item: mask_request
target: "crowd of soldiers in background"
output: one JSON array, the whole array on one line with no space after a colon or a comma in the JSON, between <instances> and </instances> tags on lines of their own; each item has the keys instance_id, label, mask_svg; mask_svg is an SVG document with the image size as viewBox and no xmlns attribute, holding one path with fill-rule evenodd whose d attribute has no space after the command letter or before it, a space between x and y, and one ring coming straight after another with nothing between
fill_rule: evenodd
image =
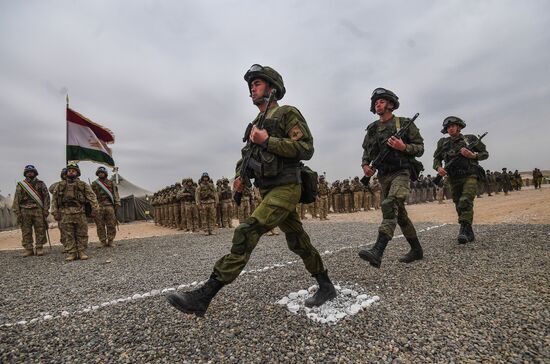
<instances>
[{"instance_id":1,"label":"crowd of soldiers in background","mask_svg":"<svg viewBox=\"0 0 550 364\"><path fill-rule=\"evenodd\" d=\"M196 182L189 178L184 179L155 193L151 201L154 211L155 224L188 232L203 232L208 235L215 234L218 228L233 228L233 219L242 222L252 214L262 199L258 188L245 188L240 207L235 204L229 179L225 178L219 179L215 182L204 172L200 179ZM301 219L307 219L306 213L321 220L328 220L329 213L351 213L379 209L381 201L381 188L377 176L373 178L368 188L362 184L357 176L352 179L337 180L330 184L325 179L325 175L320 175L316 202L309 204L298 204L297 209ZM437 201L442 204L445 199L451 198L451 192L445 177L440 186L434 185L432 175L420 175L417 181L411 181L411 192L407 200L408 205ZM486 180L479 184L478 198L485 194L491 196L502 192L506 195L511 191L520 191L524 183L518 171L512 172L503 167L502 172L486 170ZM536 188L540 188L543 176L537 167L533 172L533 180L525 179L526 186L532 182Z\"/></svg>"}]
</instances>

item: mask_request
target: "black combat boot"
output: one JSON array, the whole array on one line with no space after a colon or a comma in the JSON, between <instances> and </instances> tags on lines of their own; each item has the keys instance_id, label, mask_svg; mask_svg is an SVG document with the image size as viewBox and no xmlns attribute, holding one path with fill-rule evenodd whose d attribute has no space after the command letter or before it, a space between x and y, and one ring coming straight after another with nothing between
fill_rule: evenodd
<instances>
[{"instance_id":1,"label":"black combat boot","mask_svg":"<svg viewBox=\"0 0 550 364\"><path fill-rule=\"evenodd\" d=\"M323 272L313 275L318 283L319 287L315 294L311 297L305 300L305 306L309 308L313 307L317 307L323 305L327 301L335 298L337 294L333 284L330 280L328 276L328 270L323 271Z\"/></svg>"},{"instance_id":2,"label":"black combat boot","mask_svg":"<svg viewBox=\"0 0 550 364\"><path fill-rule=\"evenodd\" d=\"M358 254L364 260L368 261L371 266L378 268L380 268L381 263L381 259L384 251L390 239L389 237L381 233L379 233L377 240L373 248L369 250L365 249L360 250Z\"/></svg>"},{"instance_id":3,"label":"black combat boot","mask_svg":"<svg viewBox=\"0 0 550 364\"><path fill-rule=\"evenodd\" d=\"M475 240L475 236L473 231L472 226L471 224L466 223L466 234L468 242L472 242Z\"/></svg>"},{"instance_id":4,"label":"black combat boot","mask_svg":"<svg viewBox=\"0 0 550 364\"><path fill-rule=\"evenodd\" d=\"M459 244L465 244L468 242L467 229L467 224L465 223L461 223L459 233L457 237L457 240Z\"/></svg>"},{"instance_id":5,"label":"black combat boot","mask_svg":"<svg viewBox=\"0 0 550 364\"><path fill-rule=\"evenodd\" d=\"M216 279L212 274L208 281L202 286L196 290L185 292L180 294L174 293L167 295L167 299L170 304L182 312L189 314L195 314L196 316L203 317L212 299L224 285L224 284Z\"/></svg>"},{"instance_id":6,"label":"black combat boot","mask_svg":"<svg viewBox=\"0 0 550 364\"><path fill-rule=\"evenodd\" d=\"M398 260L401 262L406 263L410 263L416 260L420 260L423 259L423 250L420 244L418 237L413 237L415 238L407 238L408 243L409 241L410 247L410 251L405 255Z\"/></svg>"}]
</instances>

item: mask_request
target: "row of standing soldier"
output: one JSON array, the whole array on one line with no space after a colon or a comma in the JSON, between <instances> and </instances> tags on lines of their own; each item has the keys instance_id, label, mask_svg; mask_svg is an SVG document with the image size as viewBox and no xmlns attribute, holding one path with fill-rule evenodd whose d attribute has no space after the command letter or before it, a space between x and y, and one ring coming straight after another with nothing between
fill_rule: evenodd
<instances>
[{"instance_id":1,"label":"row of standing soldier","mask_svg":"<svg viewBox=\"0 0 550 364\"><path fill-rule=\"evenodd\" d=\"M120 200L117 188L113 181L109 180L107 170L103 167L99 167L96 172L98 178L90 185L78 179L81 174L79 166L75 163L70 163L61 172L60 181L53 183L48 190L45 183L37 178L39 171L32 165L26 165L23 174L25 178L17 184L13 207L22 231L22 244L25 250L23 256L43 256L43 245L47 242L48 228L47 218L50 212L50 201L53 216L58 223L58 227L60 231L60 241L64 248L64 253L68 253L65 261L86 260L90 257L85 253L88 246L88 226L87 217L94 218L98 236L103 247L111 247L116 236L116 227L118 223L115 213L120 206ZM35 238L33 243L33 229Z\"/></svg>"}]
</instances>

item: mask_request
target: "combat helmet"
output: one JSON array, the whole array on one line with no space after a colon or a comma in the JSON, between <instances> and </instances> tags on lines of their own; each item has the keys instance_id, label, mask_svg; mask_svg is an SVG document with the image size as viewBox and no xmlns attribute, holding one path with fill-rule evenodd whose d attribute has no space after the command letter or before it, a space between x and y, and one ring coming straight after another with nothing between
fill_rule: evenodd
<instances>
[{"instance_id":1,"label":"combat helmet","mask_svg":"<svg viewBox=\"0 0 550 364\"><path fill-rule=\"evenodd\" d=\"M370 111L375 114L375 104L378 99L384 99L394 104L394 109L392 110L396 110L398 109L400 104L398 100L399 100L398 96L393 92L387 89L383 88L376 88L373 92L371 98L371 104Z\"/></svg>"},{"instance_id":2,"label":"combat helmet","mask_svg":"<svg viewBox=\"0 0 550 364\"><path fill-rule=\"evenodd\" d=\"M69 164L68 162L66 169L67 169L67 173L70 169L76 170L77 172L77 177L79 177L81 176L81 172L79 167L77 163L71 162Z\"/></svg>"},{"instance_id":3,"label":"combat helmet","mask_svg":"<svg viewBox=\"0 0 550 364\"><path fill-rule=\"evenodd\" d=\"M97 168L95 175L98 176L99 176L99 173L106 173L104 174L108 175L108 172L106 168L102 166L101 166Z\"/></svg>"},{"instance_id":4,"label":"combat helmet","mask_svg":"<svg viewBox=\"0 0 550 364\"><path fill-rule=\"evenodd\" d=\"M457 117L453 116L449 116L444 119L442 126L444 126L443 127L441 131L442 135L447 133L447 127L450 125L455 124L459 126L462 129L466 127L466 123L461 119Z\"/></svg>"},{"instance_id":5,"label":"combat helmet","mask_svg":"<svg viewBox=\"0 0 550 364\"><path fill-rule=\"evenodd\" d=\"M61 170L60 177L63 181L66 177L67 173L67 168L64 168Z\"/></svg>"},{"instance_id":6,"label":"combat helmet","mask_svg":"<svg viewBox=\"0 0 550 364\"><path fill-rule=\"evenodd\" d=\"M31 171L35 173L35 176L38 176L38 172L34 165L27 165L24 167L23 176L26 177L26 173Z\"/></svg>"},{"instance_id":7,"label":"combat helmet","mask_svg":"<svg viewBox=\"0 0 550 364\"><path fill-rule=\"evenodd\" d=\"M245 73L244 78L250 89L250 84L255 78L260 78L269 83L275 88L277 92L275 96L278 101L283 98L286 92L282 76L276 71L272 68L268 66L262 66L258 64L255 64L250 67L250 69Z\"/></svg>"}]
</instances>

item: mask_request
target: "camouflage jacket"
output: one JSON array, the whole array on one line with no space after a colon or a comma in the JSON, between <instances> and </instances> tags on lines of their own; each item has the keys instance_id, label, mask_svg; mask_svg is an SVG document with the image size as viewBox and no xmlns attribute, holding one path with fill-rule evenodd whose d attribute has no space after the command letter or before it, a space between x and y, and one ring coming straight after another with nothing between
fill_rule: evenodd
<instances>
[{"instance_id":1,"label":"camouflage jacket","mask_svg":"<svg viewBox=\"0 0 550 364\"><path fill-rule=\"evenodd\" d=\"M256 179L271 178L279 176L286 168L296 168L300 160L310 160L314 153L313 138L306 121L298 109L291 106L284 105L272 107L268 111L264 126L270 136L266 144L262 146L254 146L252 157L256 162L261 163L263 176L259 171L253 172ZM242 159L237 162L236 171L236 177L239 177ZM243 156L248 153L248 148L246 145L241 152ZM252 121L253 125L257 123L261 113ZM247 135L250 129L247 129Z\"/></svg>"},{"instance_id":2,"label":"camouflage jacket","mask_svg":"<svg viewBox=\"0 0 550 364\"><path fill-rule=\"evenodd\" d=\"M37 202L21 187L19 182L16 187L16 191L14 197L12 208L15 214L19 215L21 209L29 209L40 208ZM41 199L45 211L49 211L50 207L50 196L46 184L42 181L36 178L33 179L28 182Z\"/></svg>"},{"instance_id":3,"label":"camouflage jacket","mask_svg":"<svg viewBox=\"0 0 550 364\"><path fill-rule=\"evenodd\" d=\"M473 151L477 153L477 159L469 159L460 155L460 149L477 140L476 135L464 135L460 134L457 138L446 137L442 138L438 141L436 150L434 154L433 168L436 170L440 167L442 167L442 161L448 162L458 156L461 156L452 165L452 169L456 171L468 171L472 169L471 166L475 165L479 165L479 161L487 159L489 155L484 144L480 141L475 147ZM448 171L452 175L452 171Z\"/></svg>"},{"instance_id":4,"label":"camouflage jacket","mask_svg":"<svg viewBox=\"0 0 550 364\"><path fill-rule=\"evenodd\" d=\"M384 122L377 120L369 125L362 145L363 149L362 166L368 164L376 158L384 148L389 148L390 152L379 169L379 174L383 175L388 174L401 169L409 169L411 164L411 159L422 156L424 152L424 144L423 139L417 126L413 123L404 135L402 140L406 145L405 151L399 151L388 146L386 142L393 134L397 132L397 126L402 127L408 122L407 118L393 116L393 118Z\"/></svg>"},{"instance_id":5,"label":"camouflage jacket","mask_svg":"<svg viewBox=\"0 0 550 364\"><path fill-rule=\"evenodd\" d=\"M201 182L197 188L195 194L195 200L197 204L204 203L210 203L214 202L217 204L219 201L217 192L215 187L212 182Z\"/></svg>"},{"instance_id":6,"label":"camouflage jacket","mask_svg":"<svg viewBox=\"0 0 550 364\"><path fill-rule=\"evenodd\" d=\"M114 182L106 178L104 181L97 180L93 181L91 185L92 189L95 194L98 201L98 206L120 206L121 204L118 189ZM99 184L102 183L108 188L114 198L114 202Z\"/></svg>"},{"instance_id":7,"label":"camouflage jacket","mask_svg":"<svg viewBox=\"0 0 550 364\"><path fill-rule=\"evenodd\" d=\"M72 181L68 180L59 182L52 200L52 211L54 215L58 213L67 214L77 214L85 212L84 205L88 202L91 206L92 210L92 214L96 214L98 210L98 204L96 196L91 187L87 184L79 179Z\"/></svg>"}]
</instances>

